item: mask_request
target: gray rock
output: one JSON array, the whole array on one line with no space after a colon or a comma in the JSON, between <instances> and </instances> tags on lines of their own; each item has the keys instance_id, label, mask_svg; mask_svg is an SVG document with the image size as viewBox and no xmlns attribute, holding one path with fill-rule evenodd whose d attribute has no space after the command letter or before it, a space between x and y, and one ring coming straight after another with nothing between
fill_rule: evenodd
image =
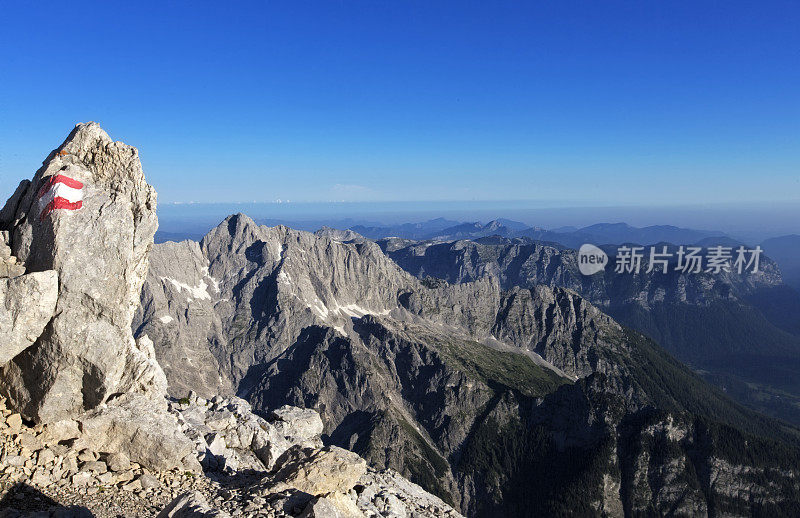
<instances>
[{"instance_id":1,"label":"gray rock","mask_svg":"<svg viewBox=\"0 0 800 518\"><path fill-rule=\"evenodd\" d=\"M87 471L98 474L107 473L107 466L105 462L101 461L91 461L85 463L82 467L82 471Z\"/></svg>"},{"instance_id":2,"label":"gray rock","mask_svg":"<svg viewBox=\"0 0 800 518\"><path fill-rule=\"evenodd\" d=\"M129 346L126 350L125 368L117 389L121 392L129 392L145 394L155 400L160 401L167 395L167 380L165 374L156 359L152 341L145 335L141 335L133 342L129 342Z\"/></svg>"},{"instance_id":3,"label":"gray rock","mask_svg":"<svg viewBox=\"0 0 800 518\"><path fill-rule=\"evenodd\" d=\"M216 433L206 437L206 440L208 444L208 449L211 454L218 456L224 456L226 449L226 443L224 437L220 434Z\"/></svg>"},{"instance_id":4,"label":"gray rock","mask_svg":"<svg viewBox=\"0 0 800 518\"><path fill-rule=\"evenodd\" d=\"M21 429L22 423L22 416L18 413L11 413L6 419L6 424L13 433L17 432Z\"/></svg>"},{"instance_id":5,"label":"gray rock","mask_svg":"<svg viewBox=\"0 0 800 518\"><path fill-rule=\"evenodd\" d=\"M362 518L365 516L351 499L347 496L340 493L333 493L328 495L314 498L306 507L300 515L300 518Z\"/></svg>"},{"instance_id":6,"label":"gray rock","mask_svg":"<svg viewBox=\"0 0 800 518\"><path fill-rule=\"evenodd\" d=\"M184 460L194 449L194 445L180 430L175 417L166 412L166 405L159 407L147 396L139 394L126 394L78 418L86 441L99 451L124 453L133 461L153 470L164 470L179 468L200 471L199 463L195 462L190 465L185 465Z\"/></svg>"},{"instance_id":7,"label":"gray rock","mask_svg":"<svg viewBox=\"0 0 800 518\"><path fill-rule=\"evenodd\" d=\"M25 465L26 458L22 456L18 455L6 455L4 459L4 464L10 466L14 466L19 467Z\"/></svg>"},{"instance_id":8,"label":"gray rock","mask_svg":"<svg viewBox=\"0 0 800 518\"><path fill-rule=\"evenodd\" d=\"M63 419L65 420L56 421L45 425L43 430L42 439L45 443L50 444L77 438L80 436L80 430L77 421L70 419Z\"/></svg>"},{"instance_id":9,"label":"gray rock","mask_svg":"<svg viewBox=\"0 0 800 518\"><path fill-rule=\"evenodd\" d=\"M271 423L279 433L290 439L294 443L300 443L317 438L322 434L324 426L319 413L311 409L305 409L286 405L273 411L270 416L273 420Z\"/></svg>"},{"instance_id":10,"label":"gray rock","mask_svg":"<svg viewBox=\"0 0 800 518\"><path fill-rule=\"evenodd\" d=\"M58 294L58 274L52 270L27 274L12 278L0 278L0 365L4 365L35 342L54 315Z\"/></svg>"},{"instance_id":11,"label":"gray rock","mask_svg":"<svg viewBox=\"0 0 800 518\"><path fill-rule=\"evenodd\" d=\"M229 514L217 509L212 508L202 494L196 491L189 491L180 495L167 505L157 516L157 518L229 518Z\"/></svg>"},{"instance_id":12,"label":"gray rock","mask_svg":"<svg viewBox=\"0 0 800 518\"><path fill-rule=\"evenodd\" d=\"M15 191L7 201L4 207L0 211L0 227L5 233L9 232L6 229L10 228L15 219L20 201L27 191L31 182L30 180L24 179L19 184ZM6 243L10 242L9 236L5 234L4 239Z\"/></svg>"},{"instance_id":13,"label":"gray rock","mask_svg":"<svg viewBox=\"0 0 800 518\"><path fill-rule=\"evenodd\" d=\"M55 153L50 154L29 184L9 201L2 217L9 220L10 207L16 205L13 218L6 226L12 233L12 251L30 272L56 270L60 279L56 315L36 342L4 367L0 375L0 389L25 416L40 422L50 422L76 415L85 410L94 408L119 391L133 339L130 326L148 267L148 255L157 225L155 191L146 183L136 149L112 140L96 123L79 124ZM48 192L48 181L58 174L82 183L82 206L76 210L60 209L49 212L38 197L39 191Z\"/></svg>"},{"instance_id":14,"label":"gray rock","mask_svg":"<svg viewBox=\"0 0 800 518\"><path fill-rule=\"evenodd\" d=\"M108 455L106 459L106 463L109 469L114 472L121 472L125 471L129 469L131 465L130 460L126 454L121 452L116 452Z\"/></svg>"},{"instance_id":15,"label":"gray rock","mask_svg":"<svg viewBox=\"0 0 800 518\"><path fill-rule=\"evenodd\" d=\"M322 495L334 492L346 492L354 486L360 477L366 473L367 469L365 461L354 453L334 446L330 446L320 450L312 451L307 454L300 448L295 447L292 451L297 453L290 459L283 463L274 478L272 490L276 492L289 488L295 489L313 495Z\"/></svg>"},{"instance_id":16,"label":"gray rock","mask_svg":"<svg viewBox=\"0 0 800 518\"><path fill-rule=\"evenodd\" d=\"M137 479L140 483L143 489L152 489L157 488L161 486L161 482L154 476L148 473L144 473Z\"/></svg>"},{"instance_id":17,"label":"gray rock","mask_svg":"<svg viewBox=\"0 0 800 518\"><path fill-rule=\"evenodd\" d=\"M51 449L46 448L40 451L37 457L37 465L43 466L49 464L55 460L55 455Z\"/></svg>"}]
</instances>

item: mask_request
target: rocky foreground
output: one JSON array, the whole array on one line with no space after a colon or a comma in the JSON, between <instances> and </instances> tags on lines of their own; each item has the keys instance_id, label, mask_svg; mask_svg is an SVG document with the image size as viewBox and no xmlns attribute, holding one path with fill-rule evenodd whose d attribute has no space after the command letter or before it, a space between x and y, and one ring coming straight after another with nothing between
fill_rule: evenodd
<instances>
[{"instance_id":1,"label":"rocky foreground","mask_svg":"<svg viewBox=\"0 0 800 518\"><path fill-rule=\"evenodd\" d=\"M410 516L459 516L451 507L391 470L375 471L360 456L341 448L321 444L322 422L316 411L286 406L271 410L268 420L254 414L246 401L235 397L203 399L191 393L181 400L169 399L167 379L156 358L152 341L145 335L132 336L131 325L147 270L156 226L156 192L145 181L136 149L111 140L97 124L79 124L64 143L50 154L32 180L23 180L0 214L0 492L0 516L294 516L315 517Z\"/></svg>"},{"instance_id":2,"label":"rocky foreground","mask_svg":"<svg viewBox=\"0 0 800 518\"><path fill-rule=\"evenodd\" d=\"M0 490L3 494L1 516L73 516L119 517L124 516L261 516L265 517L314 516L460 516L448 506L391 470L378 471L370 468L358 455L338 447L322 447L319 435L323 424L315 411L286 406L278 409L268 422L251 413L249 404L238 398L214 398L213 402L193 396L182 401L173 401L169 407L179 429L194 439L198 460L204 464L205 473L179 469L156 471L131 461L126 453L98 451L81 432L81 423L69 420L45 426L25 424L19 414L7 409L4 400L0 402L0 444L3 468L0 477ZM272 465L268 473L265 464Z\"/></svg>"}]
</instances>

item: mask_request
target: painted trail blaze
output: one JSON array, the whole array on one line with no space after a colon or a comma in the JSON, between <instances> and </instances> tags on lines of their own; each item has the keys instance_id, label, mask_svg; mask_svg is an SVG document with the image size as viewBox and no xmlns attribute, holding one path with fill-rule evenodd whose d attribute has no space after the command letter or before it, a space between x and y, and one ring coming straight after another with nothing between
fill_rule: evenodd
<instances>
[{"instance_id":1,"label":"painted trail blaze","mask_svg":"<svg viewBox=\"0 0 800 518\"><path fill-rule=\"evenodd\" d=\"M61 174L49 177L43 184L38 193L38 202L40 210L39 218L42 220L46 217L54 210L60 209L71 210L76 210L82 208L83 188L83 183Z\"/></svg>"}]
</instances>

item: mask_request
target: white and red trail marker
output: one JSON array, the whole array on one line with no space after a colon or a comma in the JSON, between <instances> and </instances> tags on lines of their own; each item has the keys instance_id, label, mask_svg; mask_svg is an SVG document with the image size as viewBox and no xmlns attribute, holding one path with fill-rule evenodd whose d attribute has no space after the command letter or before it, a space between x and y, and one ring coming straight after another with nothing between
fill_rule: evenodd
<instances>
[{"instance_id":1,"label":"white and red trail marker","mask_svg":"<svg viewBox=\"0 0 800 518\"><path fill-rule=\"evenodd\" d=\"M60 209L71 210L77 210L82 207L83 191L83 183L64 175L58 174L47 178L41 187L38 193L38 203L40 211L39 219L42 220L46 217L54 210Z\"/></svg>"}]
</instances>

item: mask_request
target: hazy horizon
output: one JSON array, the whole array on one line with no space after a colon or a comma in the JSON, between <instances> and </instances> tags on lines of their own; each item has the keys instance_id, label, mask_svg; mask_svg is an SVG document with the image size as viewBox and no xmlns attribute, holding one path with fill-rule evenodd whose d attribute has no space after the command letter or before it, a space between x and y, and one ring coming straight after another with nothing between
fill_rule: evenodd
<instances>
[{"instance_id":1,"label":"hazy horizon","mask_svg":"<svg viewBox=\"0 0 800 518\"><path fill-rule=\"evenodd\" d=\"M341 226L361 224L377 226L421 222L441 217L461 222L488 221L503 218L547 229L569 226L582 227L598 223L626 223L635 227L666 225L725 233L741 240L756 243L768 238L791 234L800 234L800 204L790 203L756 204L733 204L670 206L536 206L524 201L484 202L451 202L380 202L296 203L188 203L159 205L160 231L165 232L183 232L204 233L231 214L241 212L256 220L285 223L290 224L302 230L315 230L323 225Z\"/></svg>"}]
</instances>

